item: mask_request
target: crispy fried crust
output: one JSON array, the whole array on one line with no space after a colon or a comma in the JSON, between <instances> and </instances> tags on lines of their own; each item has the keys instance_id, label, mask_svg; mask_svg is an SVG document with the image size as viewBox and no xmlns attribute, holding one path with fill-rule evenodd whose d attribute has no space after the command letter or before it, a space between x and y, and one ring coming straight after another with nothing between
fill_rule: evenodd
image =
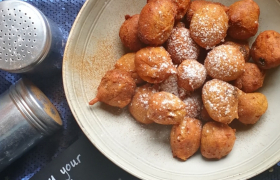
<instances>
[{"instance_id":1,"label":"crispy fried crust","mask_svg":"<svg viewBox=\"0 0 280 180\"><path fill-rule=\"evenodd\" d=\"M259 34L257 38L253 44L251 50L251 54L252 58L257 65L262 69L270 69L276 67L280 65L280 34L277 32L272 30L268 30Z\"/></svg>"},{"instance_id":2,"label":"crispy fried crust","mask_svg":"<svg viewBox=\"0 0 280 180\"><path fill-rule=\"evenodd\" d=\"M116 62L115 67L117 69L121 69L126 71L132 74L131 75L131 76L134 80L137 85L142 84L144 83L144 79L143 81L137 73L135 67L135 62L134 64L135 57L135 53L128 53L124 55Z\"/></svg>"},{"instance_id":3,"label":"crispy fried crust","mask_svg":"<svg viewBox=\"0 0 280 180\"><path fill-rule=\"evenodd\" d=\"M224 9L219 5L214 4L210 3L212 4L207 4L203 6L195 12L192 18L190 25L190 30L192 39L199 45L204 48L209 49L213 48L214 47L221 42L225 38L227 34L228 24L228 17Z\"/></svg>"},{"instance_id":4,"label":"crispy fried crust","mask_svg":"<svg viewBox=\"0 0 280 180\"><path fill-rule=\"evenodd\" d=\"M257 90L261 87L263 86L263 84L265 76L265 71L260 69L255 63L245 63L245 70L243 74L233 82L233 85L237 87L243 91L247 93L249 93L253 92Z\"/></svg>"},{"instance_id":5,"label":"crispy fried crust","mask_svg":"<svg viewBox=\"0 0 280 180\"><path fill-rule=\"evenodd\" d=\"M135 52L139 50L145 46L144 43L142 43L138 37L138 26L139 14L135 14L137 15L129 16L127 14L126 19L122 25L119 32L119 36L124 46Z\"/></svg>"},{"instance_id":6,"label":"crispy fried crust","mask_svg":"<svg viewBox=\"0 0 280 180\"><path fill-rule=\"evenodd\" d=\"M268 103L265 95L260 93L243 93L243 94L239 96L238 108L239 120L241 122L245 124L255 124L266 111L268 107Z\"/></svg>"},{"instance_id":7,"label":"crispy fried crust","mask_svg":"<svg viewBox=\"0 0 280 180\"><path fill-rule=\"evenodd\" d=\"M215 121L223 123L228 124L233 120L238 117L238 93L237 88L228 83L225 82L220 80L214 79L205 83L202 90L202 97L203 103L210 117Z\"/></svg>"},{"instance_id":8,"label":"crispy fried crust","mask_svg":"<svg viewBox=\"0 0 280 180\"><path fill-rule=\"evenodd\" d=\"M107 71L105 75L102 79L98 89L97 97L99 101L103 102L109 105L122 108L129 104L135 91L136 85L134 81L129 73L123 70L117 69L112 69L114 70Z\"/></svg>"},{"instance_id":9,"label":"crispy fried crust","mask_svg":"<svg viewBox=\"0 0 280 180\"><path fill-rule=\"evenodd\" d=\"M184 27L177 27L173 29L171 34L168 40L167 41L167 50L170 54L173 62L176 64L180 64L183 60L190 59L198 59L200 51L201 48L195 43L195 41L191 38L189 29L188 29Z\"/></svg>"},{"instance_id":10,"label":"crispy fried crust","mask_svg":"<svg viewBox=\"0 0 280 180\"><path fill-rule=\"evenodd\" d=\"M230 26L228 30L228 34L232 37L236 39L247 39L253 36L257 33L259 25L259 20L260 10L258 5L252 0L241 0L232 4L229 8L228 14L229 18L229 24Z\"/></svg>"},{"instance_id":11,"label":"crispy fried crust","mask_svg":"<svg viewBox=\"0 0 280 180\"><path fill-rule=\"evenodd\" d=\"M160 83L167 79L171 74L175 74L178 72L177 71L173 64L169 54L163 47L147 47L140 50L136 53L135 59L135 63L136 71L141 78L146 81L150 83Z\"/></svg>"},{"instance_id":12,"label":"crispy fried crust","mask_svg":"<svg viewBox=\"0 0 280 180\"><path fill-rule=\"evenodd\" d=\"M205 158L212 159L220 159L230 153L234 145L236 138L235 134L235 130L228 126L228 125L216 122L208 122L203 126L201 140L201 148L200 146L201 153Z\"/></svg>"},{"instance_id":13,"label":"crispy fried crust","mask_svg":"<svg viewBox=\"0 0 280 180\"><path fill-rule=\"evenodd\" d=\"M216 47L211 51L209 52L205 60L204 64L207 71L207 74L213 78L219 79L225 81L231 81L236 79L240 76L241 76L244 71L244 69L245 61L243 56L239 49L235 46L229 45L221 45Z\"/></svg>"},{"instance_id":14,"label":"crispy fried crust","mask_svg":"<svg viewBox=\"0 0 280 180\"><path fill-rule=\"evenodd\" d=\"M152 86L153 85L147 83L147 84L144 85L140 87L137 87L135 93L129 106L129 111L134 118L139 122L144 124L148 124L153 123L153 121L147 117L148 103L149 100L154 93L157 92L157 89Z\"/></svg>"},{"instance_id":15,"label":"crispy fried crust","mask_svg":"<svg viewBox=\"0 0 280 180\"><path fill-rule=\"evenodd\" d=\"M202 124L199 120L192 118L185 117L183 121L179 124L177 125L173 125L170 135L170 143L172 151L173 156L178 158L184 161L191 157L198 150L200 146Z\"/></svg>"},{"instance_id":16,"label":"crispy fried crust","mask_svg":"<svg viewBox=\"0 0 280 180\"><path fill-rule=\"evenodd\" d=\"M159 124L163 124L167 125L174 124L178 124L183 120L187 113L186 110L186 104L176 96L170 93L169 93L162 91L163 92L158 92L152 95L152 96L149 101L149 105L147 113L147 117L155 122Z\"/></svg>"},{"instance_id":17,"label":"crispy fried crust","mask_svg":"<svg viewBox=\"0 0 280 180\"><path fill-rule=\"evenodd\" d=\"M174 25L175 21L176 9L176 5L171 1L173 0L157 0L155 1L150 1L145 5L141 11L139 19L138 28L138 36L143 43L154 46L158 46L163 44L168 38L170 35Z\"/></svg>"}]
</instances>

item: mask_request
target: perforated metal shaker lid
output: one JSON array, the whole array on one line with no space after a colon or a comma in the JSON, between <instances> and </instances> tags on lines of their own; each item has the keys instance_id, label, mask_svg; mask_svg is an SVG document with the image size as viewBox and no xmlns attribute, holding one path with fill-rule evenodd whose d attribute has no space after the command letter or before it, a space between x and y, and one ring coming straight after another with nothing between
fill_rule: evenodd
<instances>
[{"instance_id":1,"label":"perforated metal shaker lid","mask_svg":"<svg viewBox=\"0 0 280 180\"><path fill-rule=\"evenodd\" d=\"M51 41L50 34L50 29L46 18L43 13L33 6L25 2L17 0L8 0L0 2L0 69L11 72L18 73L26 72L33 68L45 58L50 48Z\"/></svg>"}]
</instances>

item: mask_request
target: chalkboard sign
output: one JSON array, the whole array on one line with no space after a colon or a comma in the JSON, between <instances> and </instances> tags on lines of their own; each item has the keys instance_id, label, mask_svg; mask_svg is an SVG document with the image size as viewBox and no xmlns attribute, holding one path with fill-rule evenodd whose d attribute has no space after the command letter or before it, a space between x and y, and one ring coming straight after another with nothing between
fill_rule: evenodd
<instances>
[{"instance_id":1,"label":"chalkboard sign","mask_svg":"<svg viewBox=\"0 0 280 180\"><path fill-rule=\"evenodd\" d=\"M129 174L114 164L109 160L95 148L89 140L83 135L60 155L39 172L33 176L30 180L137 180L139 179Z\"/></svg>"}]
</instances>

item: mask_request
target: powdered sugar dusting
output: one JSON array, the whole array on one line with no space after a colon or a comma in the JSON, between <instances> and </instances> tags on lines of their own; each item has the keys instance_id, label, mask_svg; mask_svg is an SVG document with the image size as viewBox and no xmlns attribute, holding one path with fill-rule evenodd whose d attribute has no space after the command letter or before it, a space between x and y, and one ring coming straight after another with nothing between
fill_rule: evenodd
<instances>
[{"instance_id":1,"label":"powdered sugar dusting","mask_svg":"<svg viewBox=\"0 0 280 180\"><path fill-rule=\"evenodd\" d=\"M148 104L149 100L154 93L158 92L156 88L154 88L148 84L141 87L138 87L136 90L134 97L134 99L137 98L136 100L132 101L133 102L129 105L136 105L138 107L140 106L144 108L144 109L148 109ZM132 104L133 103L135 104Z\"/></svg>"},{"instance_id":2,"label":"powdered sugar dusting","mask_svg":"<svg viewBox=\"0 0 280 180\"><path fill-rule=\"evenodd\" d=\"M235 46L229 45L220 45L209 52L205 61L205 66L207 70L207 72L211 77L227 81L233 80L235 79L244 72L245 61L242 54Z\"/></svg>"},{"instance_id":3,"label":"powdered sugar dusting","mask_svg":"<svg viewBox=\"0 0 280 180\"><path fill-rule=\"evenodd\" d=\"M186 104L187 116L193 118L198 118L202 109L202 103L203 105L201 96L200 92L194 92L196 93L192 93L189 97L188 95L187 97L183 99L183 102Z\"/></svg>"},{"instance_id":4,"label":"powdered sugar dusting","mask_svg":"<svg viewBox=\"0 0 280 180\"><path fill-rule=\"evenodd\" d=\"M175 74L176 75L172 75L163 82L160 85L160 90L163 91L171 93L179 97L179 93L177 79L177 75Z\"/></svg>"},{"instance_id":5,"label":"powdered sugar dusting","mask_svg":"<svg viewBox=\"0 0 280 180\"><path fill-rule=\"evenodd\" d=\"M181 82L183 82L183 84L185 84L187 83L192 89L190 90L193 90L199 88L203 84L206 79L206 75L207 75L205 67L201 64L195 60L186 60L179 66L178 71L178 75ZM185 87L184 85L182 86Z\"/></svg>"},{"instance_id":6,"label":"powdered sugar dusting","mask_svg":"<svg viewBox=\"0 0 280 180\"><path fill-rule=\"evenodd\" d=\"M179 98L175 96L170 93L164 93L164 96L163 95L159 95L165 97L164 98L161 102L161 106L162 104L161 108L166 109L173 109L171 108L175 107L176 104L177 107L175 108L182 108L183 106L183 104L182 104L180 99Z\"/></svg>"},{"instance_id":7,"label":"powdered sugar dusting","mask_svg":"<svg viewBox=\"0 0 280 180\"><path fill-rule=\"evenodd\" d=\"M224 10L221 6L213 4L208 4L203 7L195 12L192 18L190 26L191 33L191 37L201 46L207 49L211 49L225 38L228 27L228 18Z\"/></svg>"},{"instance_id":8,"label":"powdered sugar dusting","mask_svg":"<svg viewBox=\"0 0 280 180\"><path fill-rule=\"evenodd\" d=\"M171 34L167 42L167 50L170 54L172 59L175 64L180 64L183 60L190 59L197 59L199 55L200 49L200 48L194 41L190 36L190 31L187 29L183 27L179 27L173 29Z\"/></svg>"},{"instance_id":9,"label":"powdered sugar dusting","mask_svg":"<svg viewBox=\"0 0 280 180\"><path fill-rule=\"evenodd\" d=\"M227 123L231 122L234 118L237 118L237 105L238 101L237 96L237 91L235 87L223 81L215 79L209 81L204 85L202 93L203 101L204 105L206 108L209 114L213 119L217 121L221 121L222 118L226 119ZM215 117L213 117L214 114ZM212 116L211 115L212 112Z\"/></svg>"},{"instance_id":10,"label":"powdered sugar dusting","mask_svg":"<svg viewBox=\"0 0 280 180\"><path fill-rule=\"evenodd\" d=\"M162 124L160 123L169 124L177 124L179 120L180 122L185 115L185 112L186 114L185 107L186 105L176 96L170 93L166 92L157 92L159 93L155 93L149 101L149 106L147 114L148 118L152 119L156 122Z\"/></svg>"},{"instance_id":11,"label":"powdered sugar dusting","mask_svg":"<svg viewBox=\"0 0 280 180\"><path fill-rule=\"evenodd\" d=\"M184 98L189 95L191 94L191 92L184 89L180 87L178 87L178 91L179 95L180 98Z\"/></svg>"},{"instance_id":12,"label":"powdered sugar dusting","mask_svg":"<svg viewBox=\"0 0 280 180\"><path fill-rule=\"evenodd\" d=\"M160 83L172 74L176 74L177 72L176 68L175 67L172 62L170 55L163 47L148 47L140 50L136 53L135 60L135 64L136 70L139 76L143 79L150 83Z\"/></svg>"}]
</instances>

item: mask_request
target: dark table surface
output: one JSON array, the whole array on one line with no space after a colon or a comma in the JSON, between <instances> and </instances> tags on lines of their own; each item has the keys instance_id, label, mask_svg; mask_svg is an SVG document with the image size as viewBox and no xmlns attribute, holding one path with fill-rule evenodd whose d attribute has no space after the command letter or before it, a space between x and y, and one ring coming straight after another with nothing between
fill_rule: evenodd
<instances>
[{"instance_id":1,"label":"dark table surface","mask_svg":"<svg viewBox=\"0 0 280 180\"><path fill-rule=\"evenodd\" d=\"M82 135L83 133L76 122L70 110L64 93L62 81L62 74L59 73L49 78L27 77L36 85L41 89L56 107L58 110L64 123L62 129L50 137L44 140L13 163L0 173L0 180L28 180L30 178L58 156ZM33 5L42 11L47 17L55 22L59 26L63 33L63 36L66 41L74 21L85 0L24 0ZM15 83L19 79L25 75L8 73L0 70L0 94L7 90L11 84ZM280 163L279 165L275 165L269 169L255 177L251 180L280 180ZM103 162L111 166L111 162L98 151L94 153L100 153L100 157ZM98 174L98 177L92 177L89 179L103 179L102 174ZM119 168L115 170L121 171ZM126 173L123 170L122 173Z\"/></svg>"}]
</instances>

